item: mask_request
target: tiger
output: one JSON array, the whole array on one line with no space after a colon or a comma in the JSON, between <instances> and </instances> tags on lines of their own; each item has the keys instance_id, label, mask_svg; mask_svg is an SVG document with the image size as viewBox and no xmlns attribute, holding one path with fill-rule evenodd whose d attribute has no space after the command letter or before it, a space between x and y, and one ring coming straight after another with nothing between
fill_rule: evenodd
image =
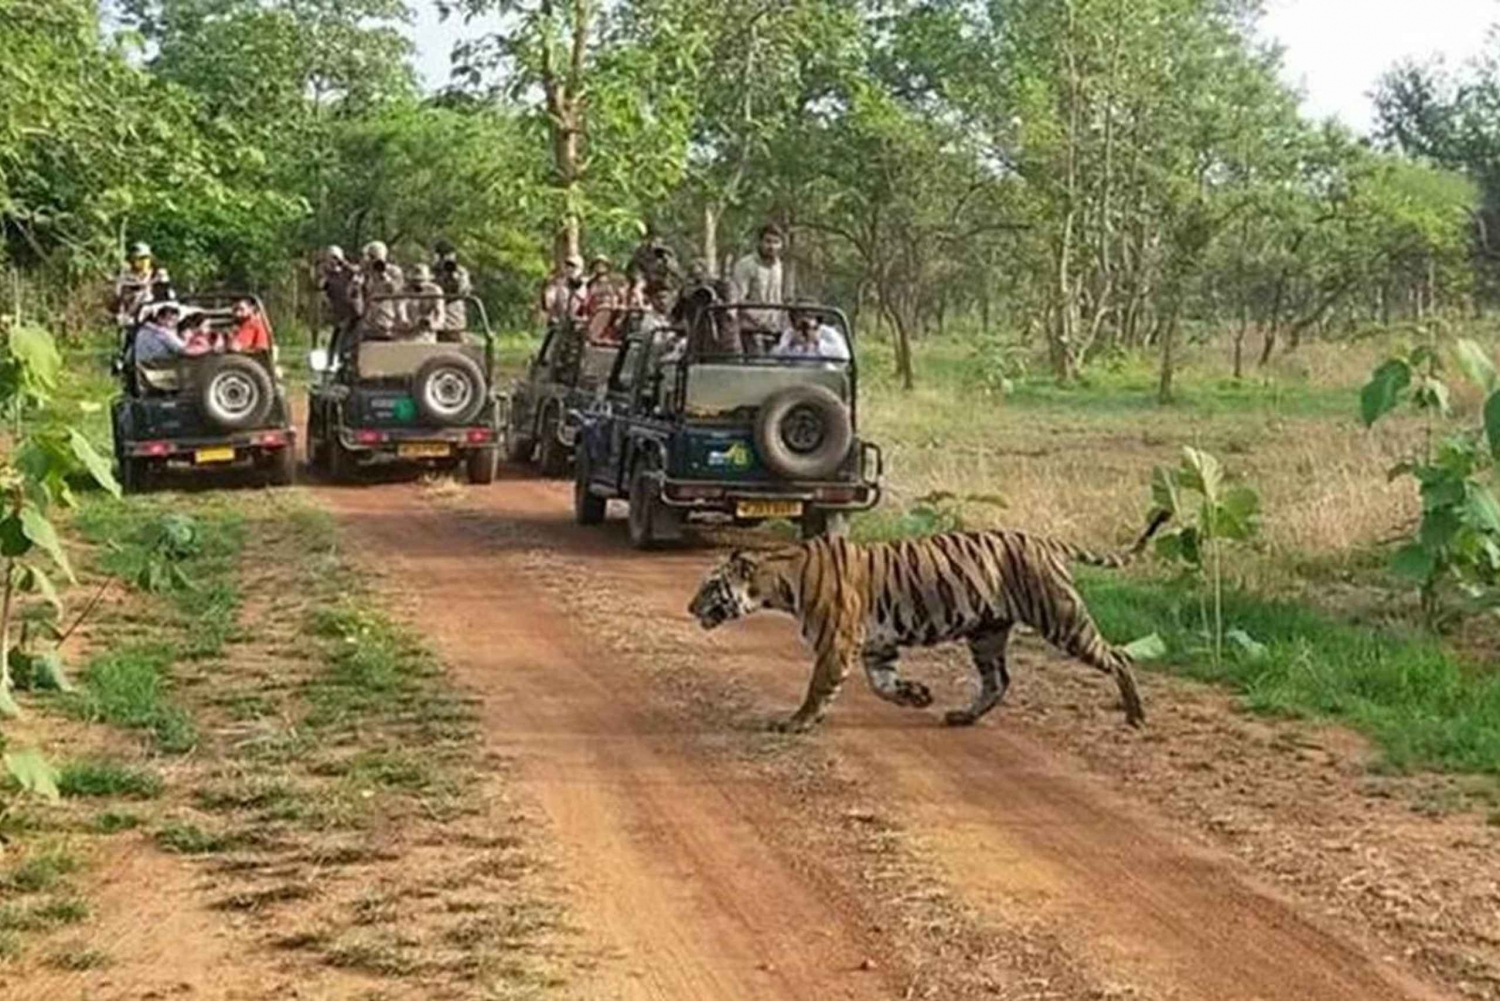
<instances>
[{"instance_id":1,"label":"tiger","mask_svg":"<svg viewBox=\"0 0 1500 1001\"><path fill-rule=\"evenodd\" d=\"M1137 541L1122 553L1099 555L1062 541L1013 530L952 532L892 542L863 544L828 535L762 554L734 550L707 574L687 609L705 631L765 609L785 613L799 619L801 638L814 652L814 668L804 701L792 715L773 725L784 732L802 732L820 723L856 659L861 661L870 687L879 698L904 707L927 708L934 701L928 686L901 678L897 665L899 648L966 640L980 685L970 705L946 712L944 719L949 726L972 726L1001 702L1011 682L1005 654L1011 631L1019 623L1032 627L1058 649L1115 678L1128 725L1144 726L1145 714L1128 653L1103 639L1072 579L1070 563L1120 569L1137 558L1170 515L1158 509Z\"/></svg>"}]
</instances>

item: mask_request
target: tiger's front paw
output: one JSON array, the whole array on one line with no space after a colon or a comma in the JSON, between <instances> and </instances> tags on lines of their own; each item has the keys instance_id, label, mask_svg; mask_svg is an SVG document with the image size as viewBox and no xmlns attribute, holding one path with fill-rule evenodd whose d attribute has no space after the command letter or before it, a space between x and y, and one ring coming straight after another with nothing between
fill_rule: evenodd
<instances>
[{"instance_id":1,"label":"tiger's front paw","mask_svg":"<svg viewBox=\"0 0 1500 1001\"><path fill-rule=\"evenodd\" d=\"M771 730L778 733L789 734L804 733L812 729L819 721L819 717L805 716L799 713L789 717L773 720L770 725Z\"/></svg>"},{"instance_id":2,"label":"tiger's front paw","mask_svg":"<svg viewBox=\"0 0 1500 1001\"><path fill-rule=\"evenodd\" d=\"M916 708L925 708L931 705L934 701L931 691L925 684L903 680L897 683L897 698L902 704Z\"/></svg>"}]
</instances>

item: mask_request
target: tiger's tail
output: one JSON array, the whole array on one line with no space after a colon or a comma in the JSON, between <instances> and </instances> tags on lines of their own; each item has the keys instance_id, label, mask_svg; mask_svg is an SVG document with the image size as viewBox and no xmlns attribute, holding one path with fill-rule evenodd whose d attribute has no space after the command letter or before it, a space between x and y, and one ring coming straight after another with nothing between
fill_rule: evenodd
<instances>
[{"instance_id":1,"label":"tiger's tail","mask_svg":"<svg viewBox=\"0 0 1500 1001\"><path fill-rule=\"evenodd\" d=\"M1143 553L1153 537L1171 517L1171 511L1159 508L1154 510L1146 528L1129 549L1119 552L1107 554L1098 554L1067 543L1055 543L1072 561L1090 566L1111 569L1117 569L1129 565Z\"/></svg>"}]
</instances>

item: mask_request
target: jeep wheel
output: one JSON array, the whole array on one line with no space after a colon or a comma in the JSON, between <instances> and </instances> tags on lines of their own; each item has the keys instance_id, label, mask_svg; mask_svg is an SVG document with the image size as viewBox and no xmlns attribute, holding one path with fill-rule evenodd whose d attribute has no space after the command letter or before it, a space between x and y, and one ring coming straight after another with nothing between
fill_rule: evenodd
<instances>
[{"instance_id":1,"label":"jeep wheel","mask_svg":"<svg viewBox=\"0 0 1500 1001\"><path fill-rule=\"evenodd\" d=\"M761 406L754 428L755 442L761 458L774 473L793 480L819 479L834 473L845 460L853 443L853 435L849 411L839 396L825 387L814 385L797 385L774 394Z\"/></svg>"},{"instance_id":2,"label":"jeep wheel","mask_svg":"<svg viewBox=\"0 0 1500 1001\"><path fill-rule=\"evenodd\" d=\"M838 537L848 534L848 516L844 512L810 509L803 514L800 524L801 539L810 540L821 536Z\"/></svg>"},{"instance_id":3,"label":"jeep wheel","mask_svg":"<svg viewBox=\"0 0 1500 1001\"><path fill-rule=\"evenodd\" d=\"M574 502L575 520L577 524L587 526L600 524L605 520L607 508L607 499L593 494L590 489L589 482L591 475L586 452L580 449L575 461Z\"/></svg>"},{"instance_id":4,"label":"jeep wheel","mask_svg":"<svg viewBox=\"0 0 1500 1001\"><path fill-rule=\"evenodd\" d=\"M121 490L125 494L136 494L145 492L148 488L149 470L149 460L140 458L126 456L119 459L120 481Z\"/></svg>"},{"instance_id":5,"label":"jeep wheel","mask_svg":"<svg viewBox=\"0 0 1500 1001\"><path fill-rule=\"evenodd\" d=\"M466 463L467 480L472 484L484 485L493 483L496 477L498 464L498 450L494 445L475 449L469 453Z\"/></svg>"},{"instance_id":6,"label":"jeep wheel","mask_svg":"<svg viewBox=\"0 0 1500 1001\"><path fill-rule=\"evenodd\" d=\"M296 465L296 458L295 449L289 446L285 446L272 452L266 459L268 485L280 487L292 485L295 479Z\"/></svg>"},{"instance_id":7,"label":"jeep wheel","mask_svg":"<svg viewBox=\"0 0 1500 1001\"><path fill-rule=\"evenodd\" d=\"M358 465L353 455L335 438L326 444L327 455L326 464L329 478L332 482L340 484L353 482L358 477Z\"/></svg>"},{"instance_id":8,"label":"jeep wheel","mask_svg":"<svg viewBox=\"0 0 1500 1001\"><path fill-rule=\"evenodd\" d=\"M444 426L468 424L476 419L486 404L485 391L486 381L481 367L468 356L455 352L431 357L418 368L412 380L412 392L419 413L423 419Z\"/></svg>"},{"instance_id":9,"label":"jeep wheel","mask_svg":"<svg viewBox=\"0 0 1500 1001\"><path fill-rule=\"evenodd\" d=\"M225 430L241 430L265 425L274 401L274 388L269 374L259 362L243 355L226 354L208 358L203 366L199 399L202 412L211 423Z\"/></svg>"},{"instance_id":10,"label":"jeep wheel","mask_svg":"<svg viewBox=\"0 0 1500 1001\"><path fill-rule=\"evenodd\" d=\"M649 463L642 462L635 470L631 479L628 504L628 534L631 545L638 550L650 550L658 547L659 543L654 531L657 514L657 508L660 504L654 472Z\"/></svg>"},{"instance_id":11,"label":"jeep wheel","mask_svg":"<svg viewBox=\"0 0 1500 1001\"><path fill-rule=\"evenodd\" d=\"M558 439L559 421L556 407L551 407L547 412L542 421L539 449L539 466L543 477L558 478L567 474L571 457L570 450Z\"/></svg>"}]
</instances>

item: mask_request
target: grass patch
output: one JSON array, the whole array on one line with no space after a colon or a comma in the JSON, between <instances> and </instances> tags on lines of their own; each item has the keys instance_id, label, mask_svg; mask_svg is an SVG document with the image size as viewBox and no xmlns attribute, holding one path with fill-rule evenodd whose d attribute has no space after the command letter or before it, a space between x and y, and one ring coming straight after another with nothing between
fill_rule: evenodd
<instances>
[{"instance_id":1,"label":"grass patch","mask_svg":"<svg viewBox=\"0 0 1500 1001\"><path fill-rule=\"evenodd\" d=\"M89 915L88 906L82 901L69 898L60 898L30 907L15 905L0 906L0 932L13 931L45 931L84 921Z\"/></svg>"},{"instance_id":2,"label":"grass patch","mask_svg":"<svg viewBox=\"0 0 1500 1001\"><path fill-rule=\"evenodd\" d=\"M139 799L152 799L161 795L164 785L161 776L154 772L129 766L109 759L85 759L69 762L63 767L58 782L59 791L66 797L125 797Z\"/></svg>"},{"instance_id":3,"label":"grass patch","mask_svg":"<svg viewBox=\"0 0 1500 1001\"><path fill-rule=\"evenodd\" d=\"M192 823L171 823L158 830L155 835L155 841L163 850L177 854L193 855L212 854L231 850L235 845L235 840L224 834L207 832Z\"/></svg>"},{"instance_id":4,"label":"grass patch","mask_svg":"<svg viewBox=\"0 0 1500 1001\"><path fill-rule=\"evenodd\" d=\"M78 860L63 850L50 850L29 858L10 870L0 874L0 890L20 894L36 893L51 889L62 881L63 877L78 869Z\"/></svg>"},{"instance_id":5,"label":"grass patch","mask_svg":"<svg viewBox=\"0 0 1500 1001\"><path fill-rule=\"evenodd\" d=\"M175 652L168 646L133 644L106 653L91 661L84 673L82 690L70 698L74 711L83 718L132 729L149 730L161 751L178 754L191 750L197 743L196 730L188 711L168 700L166 676Z\"/></svg>"},{"instance_id":6,"label":"grass patch","mask_svg":"<svg viewBox=\"0 0 1500 1001\"><path fill-rule=\"evenodd\" d=\"M75 972L82 972L102 968L110 965L112 961L108 954L100 950L87 947L81 943L75 943L65 948L51 953L47 958L47 964L57 969Z\"/></svg>"},{"instance_id":7,"label":"grass patch","mask_svg":"<svg viewBox=\"0 0 1500 1001\"><path fill-rule=\"evenodd\" d=\"M1224 594L1225 627L1242 629L1267 649L1255 659L1229 650L1216 671L1203 641L1196 593L1174 584L1080 572L1080 583L1094 616L1107 636L1123 641L1156 631L1168 645L1165 665L1182 675L1227 686L1240 693L1251 710L1274 715L1338 720L1371 737L1382 750L1386 764L1396 770L1429 769L1459 773L1500 774L1500 673L1478 670L1456 657L1434 638L1418 632L1351 627L1306 604L1229 591Z\"/></svg>"},{"instance_id":8,"label":"grass patch","mask_svg":"<svg viewBox=\"0 0 1500 1001\"><path fill-rule=\"evenodd\" d=\"M105 811L95 816L90 823L89 829L95 833L108 835L134 829L140 826L141 820L137 815L127 812Z\"/></svg>"}]
</instances>

